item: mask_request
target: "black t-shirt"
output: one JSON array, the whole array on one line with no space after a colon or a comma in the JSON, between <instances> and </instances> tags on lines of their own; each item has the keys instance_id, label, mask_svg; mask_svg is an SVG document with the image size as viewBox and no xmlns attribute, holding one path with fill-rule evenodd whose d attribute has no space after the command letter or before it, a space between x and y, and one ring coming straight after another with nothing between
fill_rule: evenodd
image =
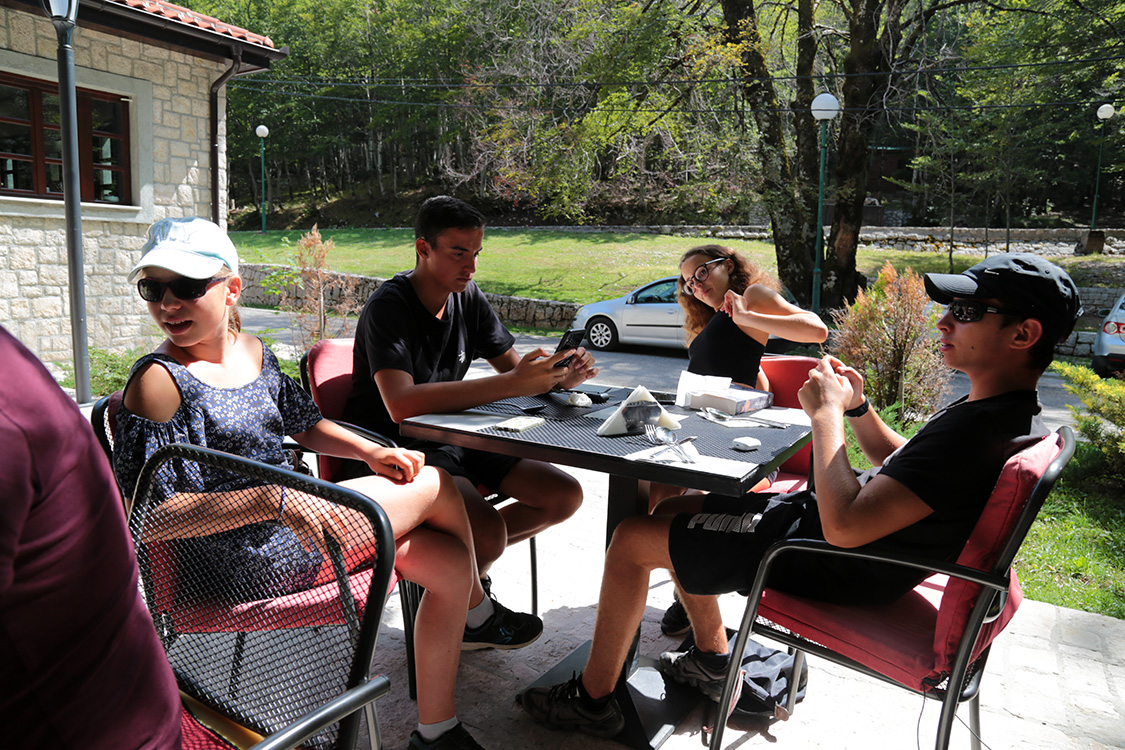
<instances>
[{"instance_id":1,"label":"black t-shirt","mask_svg":"<svg viewBox=\"0 0 1125 750\"><path fill-rule=\"evenodd\" d=\"M744 333L727 313L717 312L690 344L688 371L700 375L730 378L733 382L755 388L761 360L766 346Z\"/></svg>"},{"instance_id":2,"label":"black t-shirt","mask_svg":"<svg viewBox=\"0 0 1125 750\"><path fill-rule=\"evenodd\" d=\"M1016 391L976 401L960 400L934 415L912 438L885 460L882 467L872 468L859 477L862 485L880 473L897 480L921 498L934 512L919 521L870 544L866 548L918 555L945 562L955 559L964 546L994 488L1007 458L1048 432L1040 416L1041 408L1035 391ZM793 555L780 576L790 583L783 588L821 599L851 603L892 601L926 577L913 570L862 561ZM795 536L823 538L816 503L810 502Z\"/></svg>"},{"instance_id":3,"label":"black t-shirt","mask_svg":"<svg viewBox=\"0 0 1125 750\"><path fill-rule=\"evenodd\" d=\"M347 402L346 412L348 420L398 440L398 426L391 419L373 377L379 370L396 369L409 373L416 384L462 380L474 358L492 359L503 354L513 346L515 339L503 325L474 281L464 291L450 295L442 318L436 318L422 304L409 279L410 272L403 272L386 281L372 294L359 318L353 355L352 391Z\"/></svg>"}]
</instances>

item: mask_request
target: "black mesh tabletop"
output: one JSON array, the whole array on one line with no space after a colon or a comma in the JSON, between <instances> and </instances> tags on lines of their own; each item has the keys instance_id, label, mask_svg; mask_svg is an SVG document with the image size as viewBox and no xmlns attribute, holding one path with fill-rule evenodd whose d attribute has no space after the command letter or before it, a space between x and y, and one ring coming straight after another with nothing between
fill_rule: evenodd
<instances>
[{"instance_id":1,"label":"black mesh tabletop","mask_svg":"<svg viewBox=\"0 0 1125 750\"><path fill-rule=\"evenodd\" d=\"M705 420L696 412L673 406L665 406L669 413L681 419L681 427L676 433L679 438L694 436L693 446L704 458L695 464L663 463L636 459L635 454L655 448L644 435L598 436L596 432L612 405L608 404L563 420L545 418L543 423L518 433L499 429L492 426L508 413L478 409L458 415L432 415L405 420L401 428L404 435L599 471L614 475L661 482L703 490L739 494L747 490L805 444L809 440L810 428L806 425L791 425L784 428L761 426L728 427ZM733 438L750 435L762 442L756 451L740 452L731 448ZM591 412L601 412L595 417L590 416Z\"/></svg>"},{"instance_id":2,"label":"black mesh tabletop","mask_svg":"<svg viewBox=\"0 0 1125 750\"><path fill-rule=\"evenodd\" d=\"M548 420L562 421L584 417L592 412L605 407L619 404L631 394L630 389L607 387L579 387L573 390L590 393L592 397L605 397L606 401L587 407L572 406L567 402L571 394L567 392L552 392L535 396L512 397L476 407L474 411L515 416L519 415L538 416Z\"/></svg>"}]
</instances>

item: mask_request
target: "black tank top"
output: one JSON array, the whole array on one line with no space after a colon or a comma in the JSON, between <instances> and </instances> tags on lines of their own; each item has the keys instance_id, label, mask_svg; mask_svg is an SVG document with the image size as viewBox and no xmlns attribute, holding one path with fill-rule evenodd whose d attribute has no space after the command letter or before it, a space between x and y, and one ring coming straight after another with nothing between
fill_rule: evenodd
<instances>
[{"instance_id":1,"label":"black tank top","mask_svg":"<svg viewBox=\"0 0 1125 750\"><path fill-rule=\"evenodd\" d=\"M761 358L766 347L743 332L727 313L717 312L692 342L689 348L688 371L699 375L729 377L733 382L752 387L756 386Z\"/></svg>"}]
</instances>

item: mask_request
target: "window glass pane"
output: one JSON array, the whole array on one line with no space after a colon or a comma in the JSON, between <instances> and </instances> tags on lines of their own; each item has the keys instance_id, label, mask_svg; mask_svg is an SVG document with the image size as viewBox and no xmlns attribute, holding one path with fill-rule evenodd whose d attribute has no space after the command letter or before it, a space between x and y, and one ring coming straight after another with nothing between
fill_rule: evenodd
<instances>
[{"instance_id":1,"label":"window glass pane","mask_svg":"<svg viewBox=\"0 0 1125 750\"><path fill-rule=\"evenodd\" d=\"M94 200L103 202L122 203L124 191L123 182L123 175L119 172L107 170L94 170Z\"/></svg>"},{"instance_id":2,"label":"window glass pane","mask_svg":"<svg viewBox=\"0 0 1125 750\"><path fill-rule=\"evenodd\" d=\"M42 114L44 123L59 125L61 120L60 107L60 101L58 96L54 94L44 94L42 98Z\"/></svg>"},{"instance_id":3,"label":"window glass pane","mask_svg":"<svg viewBox=\"0 0 1125 750\"><path fill-rule=\"evenodd\" d=\"M30 119L29 94L27 90L4 85L0 85L0 115L11 118Z\"/></svg>"},{"instance_id":4,"label":"window glass pane","mask_svg":"<svg viewBox=\"0 0 1125 750\"><path fill-rule=\"evenodd\" d=\"M31 130L30 126L20 125L0 122L0 152L5 152L30 156L32 152Z\"/></svg>"},{"instance_id":5,"label":"window glass pane","mask_svg":"<svg viewBox=\"0 0 1125 750\"><path fill-rule=\"evenodd\" d=\"M10 159L0 159L0 189L34 190L32 162Z\"/></svg>"},{"instance_id":6,"label":"window glass pane","mask_svg":"<svg viewBox=\"0 0 1125 750\"><path fill-rule=\"evenodd\" d=\"M93 158L94 164L120 166L122 163L121 151L122 143L119 139L100 136L93 136L93 143L94 149Z\"/></svg>"},{"instance_id":7,"label":"window glass pane","mask_svg":"<svg viewBox=\"0 0 1125 750\"><path fill-rule=\"evenodd\" d=\"M50 193L57 193L61 194L63 191L62 166L58 164L46 164L47 191Z\"/></svg>"},{"instance_id":8,"label":"window glass pane","mask_svg":"<svg viewBox=\"0 0 1125 750\"><path fill-rule=\"evenodd\" d=\"M44 148L45 156L49 158L62 159L61 131L48 129L44 131Z\"/></svg>"},{"instance_id":9,"label":"window glass pane","mask_svg":"<svg viewBox=\"0 0 1125 750\"><path fill-rule=\"evenodd\" d=\"M92 122L91 126L93 130L121 134L121 103L91 99L91 114Z\"/></svg>"}]
</instances>

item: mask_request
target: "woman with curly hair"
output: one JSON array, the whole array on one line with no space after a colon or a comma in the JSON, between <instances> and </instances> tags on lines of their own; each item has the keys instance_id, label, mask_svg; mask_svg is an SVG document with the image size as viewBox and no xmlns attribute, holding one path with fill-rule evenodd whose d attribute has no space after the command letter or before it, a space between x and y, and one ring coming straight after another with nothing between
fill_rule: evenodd
<instances>
[{"instance_id":1,"label":"woman with curly hair","mask_svg":"<svg viewBox=\"0 0 1125 750\"><path fill-rule=\"evenodd\" d=\"M827 337L827 328L817 315L791 304L779 294L777 281L754 263L730 248L719 245L704 245L689 249L681 258L677 285L679 302L685 311L685 336L689 349L688 371L699 375L729 377L735 383L769 391L769 381L759 368L770 334L787 340L805 343L822 343ZM656 511L656 506L667 499L686 494L698 494L684 488L653 483L649 488L649 509L658 514L673 514L682 508L673 500ZM661 631L670 636L683 635L691 627L678 595L661 620ZM772 475L751 490L765 489L772 481Z\"/></svg>"},{"instance_id":2,"label":"woman with curly hair","mask_svg":"<svg viewBox=\"0 0 1125 750\"><path fill-rule=\"evenodd\" d=\"M817 315L791 304L780 295L778 282L754 263L730 248L719 245L704 245L689 249L682 257L679 266L678 299L686 314L684 328L689 350L689 371L701 375L729 377L733 382L764 390L769 390L769 382L760 371L759 365L770 335L800 343L821 343L827 339L827 328Z\"/></svg>"}]
</instances>

